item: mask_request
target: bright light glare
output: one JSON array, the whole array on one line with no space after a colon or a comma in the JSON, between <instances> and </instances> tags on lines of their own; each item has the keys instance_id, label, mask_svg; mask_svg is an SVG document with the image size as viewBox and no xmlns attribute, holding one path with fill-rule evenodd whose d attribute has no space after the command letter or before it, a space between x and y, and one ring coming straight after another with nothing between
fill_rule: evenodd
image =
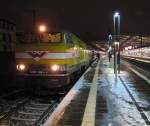
<instances>
[{"instance_id":1,"label":"bright light glare","mask_svg":"<svg viewBox=\"0 0 150 126\"><path fill-rule=\"evenodd\" d=\"M59 70L59 66L57 65L52 65L52 70L54 71L58 71Z\"/></svg>"},{"instance_id":2,"label":"bright light glare","mask_svg":"<svg viewBox=\"0 0 150 126\"><path fill-rule=\"evenodd\" d=\"M109 50L112 50L112 47L110 45Z\"/></svg>"},{"instance_id":3,"label":"bright light glare","mask_svg":"<svg viewBox=\"0 0 150 126\"><path fill-rule=\"evenodd\" d=\"M112 39L112 35L110 33L109 38L111 41Z\"/></svg>"},{"instance_id":4,"label":"bright light glare","mask_svg":"<svg viewBox=\"0 0 150 126\"><path fill-rule=\"evenodd\" d=\"M19 64L18 66L17 64L17 69L21 71L24 71L26 68L27 67L23 64Z\"/></svg>"},{"instance_id":5,"label":"bright light glare","mask_svg":"<svg viewBox=\"0 0 150 126\"><path fill-rule=\"evenodd\" d=\"M119 42L116 42L113 44L118 45L119 45Z\"/></svg>"},{"instance_id":6,"label":"bright light glare","mask_svg":"<svg viewBox=\"0 0 150 126\"><path fill-rule=\"evenodd\" d=\"M41 32L45 32L46 30L46 26L42 25L39 26L39 31Z\"/></svg>"},{"instance_id":7,"label":"bright light glare","mask_svg":"<svg viewBox=\"0 0 150 126\"><path fill-rule=\"evenodd\" d=\"M119 12L115 12L114 17L119 17Z\"/></svg>"},{"instance_id":8,"label":"bright light glare","mask_svg":"<svg viewBox=\"0 0 150 126\"><path fill-rule=\"evenodd\" d=\"M129 46L128 49L132 49L132 46Z\"/></svg>"},{"instance_id":9,"label":"bright light glare","mask_svg":"<svg viewBox=\"0 0 150 126\"><path fill-rule=\"evenodd\" d=\"M125 50L128 50L128 47L125 47Z\"/></svg>"}]
</instances>

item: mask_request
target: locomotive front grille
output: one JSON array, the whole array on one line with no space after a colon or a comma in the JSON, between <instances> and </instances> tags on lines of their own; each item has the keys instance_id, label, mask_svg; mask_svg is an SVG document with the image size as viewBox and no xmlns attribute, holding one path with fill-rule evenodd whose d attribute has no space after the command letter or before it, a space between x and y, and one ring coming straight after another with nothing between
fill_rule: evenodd
<instances>
[{"instance_id":1,"label":"locomotive front grille","mask_svg":"<svg viewBox=\"0 0 150 126\"><path fill-rule=\"evenodd\" d=\"M65 74L68 72L65 70L61 71L63 70L55 71L55 72L51 70L51 66L49 65L42 65L44 64L35 65L31 64L30 66L29 64L28 70L28 74Z\"/></svg>"},{"instance_id":2,"label":"locomotive front grille","mask_svg":"<svg viewBox=\"0 0 150 126\"><path fill-rule=\"evenodd\" d=\"M32 70L40 70L44 71L48 69L48 66L46 65L29 65L29 69Z\"/></svg>"},{"instance_id":3,"label":"locomotive front grille","mask_svg":"<svg viewBox=\"0 0 150 126\"><path fill-rule=\"evenodd\" d=\"M50 68L46 65L29 65L29 71L27 71L31 74L48 74L48 69Z\"/></svg>"}]
</instances>

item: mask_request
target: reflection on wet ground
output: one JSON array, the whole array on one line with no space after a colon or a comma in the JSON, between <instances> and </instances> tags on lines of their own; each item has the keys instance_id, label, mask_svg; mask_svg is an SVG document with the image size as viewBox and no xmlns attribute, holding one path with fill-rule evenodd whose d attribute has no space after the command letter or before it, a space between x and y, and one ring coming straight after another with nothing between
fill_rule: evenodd
<instances>
[{"instance_id":1,"label":"reflection on wet ground","mask_svg":"<svg viewBox=\"0 0 150 126\"><path fill-rule=\"evenodd\" d=\"M129 66L127 65L121 65L121 73L116 76L114 75L113 62L108 62L108 60L104 60L98 65L100 65L100 69L98 70L97 67L96 66L92 66L92 68L88 72L84 74L75 86L66 99L65 99L67 103L67 107L63 110L61 117L58 123L56 123L60 126L81 126L83 120L84 114L90 91L93 83L93 77L96 69L98 72L98 79L95 79L94 84L97 84L98 90L97 88L96 107L96 112L94 116L95 116L95 126L145 126L149 125L150 115L150 96L149 92L150 90L150 86L136 75L134 73L130 72ZM90 110L90 108L87 109L92 113L88 113L92 115L94 114ZM86 120L85 122L90 122L90 120ZM133 66L131 65L130 65L131 68Z\"/></svg>"},{"instance_id":2,"label":"reflection on wet ground","mask_svg":"<svg viewBox=\"0 0 150 126\"><path fill-rule=\"evenodd\" d=\"M98 126L147 126L139 111L137 109L134 102L118 77L116 78L114 74L113 65L111 61L110 64L107 60L103 60L105 61L101 64L101 71L103 72L100 76L98 83L99 88L98 89L99 94L106 99L107 111L105 115L99 124L100 125L96 124ZM129 69L124 66L122 66L121 73L119 75L127 86L140 108L142 110L146 117L150 117L150 108L149 110L150 104L150 97L149 99L150 86L146 84L143 80L136 75L130 72Z\"/></svg>"}]
</instances>

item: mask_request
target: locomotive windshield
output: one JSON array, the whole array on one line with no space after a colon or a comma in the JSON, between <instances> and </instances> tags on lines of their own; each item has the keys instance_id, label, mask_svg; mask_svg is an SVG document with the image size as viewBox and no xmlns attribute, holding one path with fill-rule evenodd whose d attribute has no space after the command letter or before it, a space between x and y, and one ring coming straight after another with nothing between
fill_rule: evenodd
<instances>
[{"instance_id":1,"label":"locomotive windshield","mask_svg":"<svg viewBox=\"0 0 150 126\"><path fill-rule=\"evenodd\" d=\"M57 42L61 42L62 40L62 34L60 33L51 33L49 34L48 35L48 41L53 43L54 41L54 43Z\"/></svg>"},{"instance_id":2,"label":"locomotive windshield","mask_svg":"<svg viewBox=\"0 0 150 126\"><path fill-rule=\"evenodd\" d=\"M62 33L60 32L57 32L53 33L48 33L36 34L30 33L24 34L26 33L17 34L17 43L21 44L22 43L58 43L62 42Z\"/></svg>"}]
</instances>

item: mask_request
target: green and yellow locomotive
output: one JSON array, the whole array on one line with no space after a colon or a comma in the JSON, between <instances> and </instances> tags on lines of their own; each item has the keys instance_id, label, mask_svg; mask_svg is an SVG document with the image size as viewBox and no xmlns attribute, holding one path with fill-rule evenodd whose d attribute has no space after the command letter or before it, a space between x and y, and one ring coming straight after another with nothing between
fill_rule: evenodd
<instances>
[{"instance_id":1,"label":"green and yellow locomotive","mask_svg":"<svg viewBox=\"0 0 150 126\"><path fill-rule=\"evenodd\" d=\"M38 38L33 35L27 36L29 37L24 37L24 41L21 43L17 44L16 49L16 62L17 76L29 78L31 77L34 78L42 77L47 78L48 82L46 86L49 88L60 87L67 85L70 83L72 77L76 75L76 73L77 73L87 68L91 61L91 52L88 48L86 44L78 38L78 37L71 33L66 31L60 31L62 32L45 33L41 34Z\"/></svg>"}]
</instances>

